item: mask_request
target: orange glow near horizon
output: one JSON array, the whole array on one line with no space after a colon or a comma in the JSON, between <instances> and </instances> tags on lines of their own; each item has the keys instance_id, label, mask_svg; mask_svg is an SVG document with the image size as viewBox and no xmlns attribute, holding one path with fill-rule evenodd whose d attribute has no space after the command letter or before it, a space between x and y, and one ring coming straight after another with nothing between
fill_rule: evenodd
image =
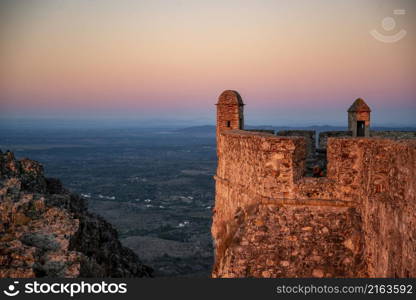
<instances>
[{"instance_id":1,"label":"orange glow near horizon","mask_svg":"<svg viewBox=\"0 0 416 300\"><path fill-rule=\"evenodd\" d=\"M0 117L23 114L35 116L39 113L53 115L63 111L111 114L115 112L121 115L132 113L145 117L163 111L162 115L193 114L198 117L212 120L213 105L223 89L239 90L256 119L282 118L292 111L302 119L333 119L322 111L338 111L341 117L355 98L362 97L382 116L391 117L391 123L416 124L412 116L416 115L416 59L415 21L416 3L411 1L308 1L304 0L286 1L132 1L125 0L54 1L40 1L15 4L11 1L1 4L0 59ZM390 44L379 42L368 33L375 28L382 32L381 20L397 8L406 9L407 15L395 17L397 28L405 28L408 34L403 40Z\"/></svg>"}]
</instances>

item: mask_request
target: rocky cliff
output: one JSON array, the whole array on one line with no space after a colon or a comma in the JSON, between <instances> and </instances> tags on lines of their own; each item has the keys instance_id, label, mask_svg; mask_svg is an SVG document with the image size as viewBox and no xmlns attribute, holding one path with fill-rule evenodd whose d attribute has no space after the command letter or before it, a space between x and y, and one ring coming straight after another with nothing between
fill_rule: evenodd
<instances>
[{"instance_id":1,"label":"rocky cliff","mask_svg":"<svg viewBox=\"0 0 416 300\"><path fill-rule=\"evenodd\" d=\"M2 153L0 150L0 278L7 277L123 277L151 277L152 269L142 264L136 254L129 249L121 246L114 228L100 217L87 211L85 200L77 195L71 193L62 186L59 180L45 178L42 166L38 163L29 159L16 160L12 152Z\"/></svg>"}]
</instances>

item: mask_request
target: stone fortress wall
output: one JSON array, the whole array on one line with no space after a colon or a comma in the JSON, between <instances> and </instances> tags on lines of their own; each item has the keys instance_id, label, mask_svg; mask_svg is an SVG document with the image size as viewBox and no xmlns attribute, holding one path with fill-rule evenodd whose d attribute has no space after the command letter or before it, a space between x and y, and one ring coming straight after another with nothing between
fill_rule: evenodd
<instances>
[{"instance_id":1,"label":"stone fortress wall","mask_svg":"<svg viewBox=\"0 0 416 300\"><path fill-rule=\"evenodd\" d=\"M216 258L212 277L416 277L416 180L416 140L395 140L383 138L355 137L328 138L327 153L327 177L305 177L306 159L311 148L309 132L295 137L293 132L286 132L284 136L277 136L271 133L246 131L239 123L218 131L217 140L218 167L216 177L216 196L212 232L215 243ZM234 101L235 91L226 91L220 97L217 107L220 115L222 103L226 102L229 110L234 102L238 108L238 113L242 112L242 100Z\"/></svg>"},{"instance_id":2,"label":"stone fortress wall","mask_svg":"<svg viewBox=\"0 0 416 300\"><path fill-rule=\"evenodd\" d=\"M370 137L375 137L392 139L396 140L405 139L412 139L416 138L416 131L392 131L370 130ZM319 133L318 146L319 149L327 149L327 142L328 138L333 137L352 137L352 131L327 131ZM296 135L296 132L293 134Z\"/></svg>"}]
</instances>

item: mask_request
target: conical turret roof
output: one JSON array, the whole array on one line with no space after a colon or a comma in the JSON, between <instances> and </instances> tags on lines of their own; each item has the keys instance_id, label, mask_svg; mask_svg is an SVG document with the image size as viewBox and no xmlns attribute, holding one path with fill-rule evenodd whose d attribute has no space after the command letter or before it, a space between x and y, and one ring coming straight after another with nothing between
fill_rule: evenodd
<instances>
[{"instance_id":1,"label":"conical turret roof","mask_svg":"<svg viewBox=\"0 0 416 300\"><path fill-rule=\"evenodd\" d=\"M354 101L354 102L350 107L348 110L348 112L371 112L371 110L370 108L362 98L359 98Z\"/></svg>"}]
</instances>

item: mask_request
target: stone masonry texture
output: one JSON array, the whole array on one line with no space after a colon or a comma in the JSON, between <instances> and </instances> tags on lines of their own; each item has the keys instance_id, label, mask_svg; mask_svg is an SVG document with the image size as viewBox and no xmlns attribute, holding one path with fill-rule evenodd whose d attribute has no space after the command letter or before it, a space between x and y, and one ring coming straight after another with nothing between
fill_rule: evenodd
<instances>
[{"instance_id":1,"label":"stone masonry texture","mask_svg":"<svg viewBox=\"0 0 416 300\"><path fill-rule=\"evenodd\" d=\"M308 140L300 136L277 136L269 133L246 131L242 129L219 130L217 137L218 166L216 176L216 195L212 229L212 233L215 244L215 261L212 277L416 277L416 139L405 139L412 134L397 133L398 139L371 137L353 138L347 134L335 133L337 137L325 136L327 152L327 173L325 177L305 177L305 161L307 157Z\"/></svg>"}]
</instances>

